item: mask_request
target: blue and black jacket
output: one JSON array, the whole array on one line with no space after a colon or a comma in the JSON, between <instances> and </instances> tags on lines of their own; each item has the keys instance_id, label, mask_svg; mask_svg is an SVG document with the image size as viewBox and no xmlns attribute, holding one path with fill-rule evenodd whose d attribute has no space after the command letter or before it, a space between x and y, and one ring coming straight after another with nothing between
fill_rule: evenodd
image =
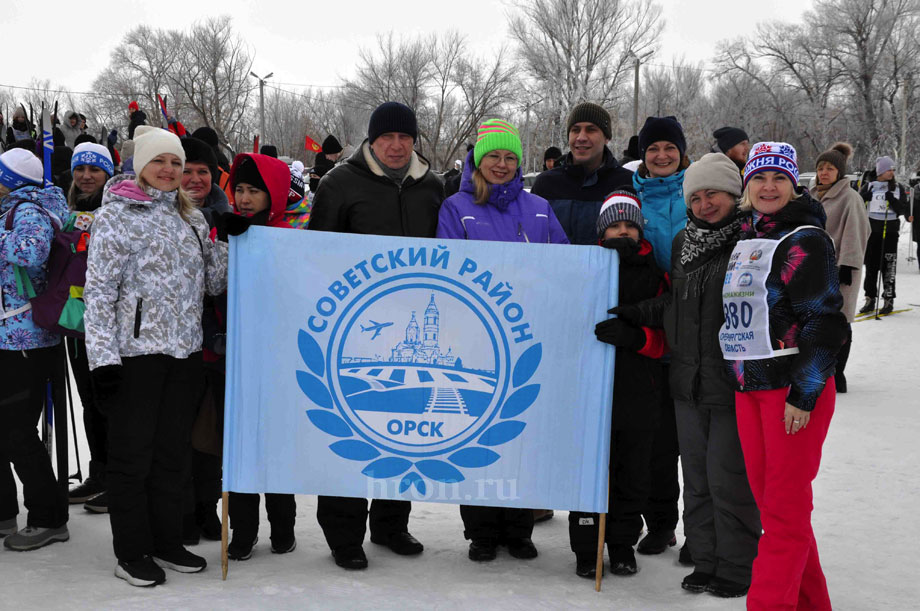
<instances>
[{"instance_id":1,"label":"blue and black jacket","mask_svg":"<svg viewBox=\"0 0 920 611\"><path fill-rule=\"evenodd\" d=\"M742 391L775 389L789 387L787 402L802 410L811 411L824 388L826 380L834 375L837 355L846 337L847 321L841 310L843 300L840 292L834 245L828 233L815 229L803 229L782 242L774 253L772 266L766 282L770 332L775 348L799 347L799 354L757 360L728 361L738 387ZM826 216L821 204L802 189L794 200L772 215L763 215L755 221L750 215L743 223L741 239L766 238L778 240L798 227L808 225L824 227Z\"/></svg>"}]
</instances>

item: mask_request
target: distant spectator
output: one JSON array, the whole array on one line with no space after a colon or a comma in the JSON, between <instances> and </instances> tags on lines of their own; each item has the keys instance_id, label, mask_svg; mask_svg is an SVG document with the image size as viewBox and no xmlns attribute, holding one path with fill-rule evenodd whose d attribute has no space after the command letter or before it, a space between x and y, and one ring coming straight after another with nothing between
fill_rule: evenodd
<instances>
[{"instance_id":1,"label":"distant spectator","mask_svg":"<svg viewBox=\"0 0 920 611\"><path fill-rule=\"evenodd\" d=\"M129 105L129 117L130 121L128 131L128 139L133 141L136 128L141 125L147 125L147 117L145 113L139 109L138 101L132 101Z\"/></svg>"},{"instance_id":2,"label":"distant spectator","mask_svg":"<svg viewBox=\"0 0 920 611\"><path fill-rule=\"evenodd\" d=\"M749 138L745 131L739 128L726 126L718 129L713 132L713 136L716 140L716 148L730 158L738 167L740 173L746 164L750 146Z\"/></svg>"},{"instance_id":3,"label":"distant spectator","mask_svg":"<svg viewBox=\"0 0 920 611\"><path fill-rule=\"evenodd\" d=\"M558 147L552 146L544 151L543 171L553 169L556 165L560 157L562 157L562 151Z\"/></svg>"}]
</instances>

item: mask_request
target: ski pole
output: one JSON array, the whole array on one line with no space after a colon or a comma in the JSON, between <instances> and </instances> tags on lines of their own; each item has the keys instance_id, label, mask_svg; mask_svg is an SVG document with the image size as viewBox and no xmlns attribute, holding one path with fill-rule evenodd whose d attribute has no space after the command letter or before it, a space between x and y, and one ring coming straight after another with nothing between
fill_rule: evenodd
<instances>
[{"instance_id":1,"label":"ski pole","mask_svg":"<svg viewBox=\"0 0 920 611\"><path fill-rule=\"evenodd\" d=\"M69 364L68 365L66 354L64 368L66 394L70 412L72 433L74 445L77 467L76 473L69 476L69 479L76 479L82 483L83 479L81 468L81 463L79 453L79 446L77 438L74 409L72 391L70 384Z\"/></svg>"},{"instance_id":2,"label":"ski pole","mask_svg":"<svg viewBox=\"0 0 920 611\"><path fill-rule=\"evenodd\" d=\"M53 432L53 410L52 387L52 383L50 380L46 382L46 391L44 417L44 424L43 439L50 458L53 454L52 444Z\"/></svg>"}]
</instances>

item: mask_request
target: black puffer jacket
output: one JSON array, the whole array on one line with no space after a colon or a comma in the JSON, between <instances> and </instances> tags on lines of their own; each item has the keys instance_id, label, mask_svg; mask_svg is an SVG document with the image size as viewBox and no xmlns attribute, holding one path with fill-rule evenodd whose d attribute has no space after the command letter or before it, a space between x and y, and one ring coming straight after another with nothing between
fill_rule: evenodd
<instances>
[{"instance_id":1,"label":"black puffer jacket","mask_svg":"<svg viewBox=\"0 0 920 611\"><path fill-rule=\"evenodd\" d=\"M734 408L734 383L725 367L718 336L724 321L722 295L725 273L734 243L728 245L692 272L694 280L690 281L688 272L680 262L680 255L686 236L684 229L675 237L672 248L671 302L664 314L664 326L671 350L670 387L674 400L689 402L708 408Z\"/></svg>"},{"instance_id":2,"label":"black puffer jacket","mask_svg":"<svg viewBox=\"0 0 920 611\"><path fill-rule=\"evenodd\" d=\"M442 182L430 170L430 165L419 153L414 153L403 182L399 185L386 176L370 155L369 145L366 140L345 162L334 167L321 180L314 198L308 229L351 233L421 237L435 237L440 205L444 198Z\"/></svg>"},{"instance_id":3,"label":"black puffer jacket","mask_svg":"<svg viewBox=\"0 0 920 611\"><path fill-rule=\"evenodd\" d=\"M699 263L690 263L686 268L681 262L681 254L686 238L686 230L681 230L673 239L670 274L671 291L659 297L639 303L641 325L664 327L671 352L669 379L671 394L675 400L692 403L700 407L734 409L735 384L725 366L718 336L724 321L722 294L725 272L736 240L725 244L721 249Z\"/></svg>"}]
</instances>

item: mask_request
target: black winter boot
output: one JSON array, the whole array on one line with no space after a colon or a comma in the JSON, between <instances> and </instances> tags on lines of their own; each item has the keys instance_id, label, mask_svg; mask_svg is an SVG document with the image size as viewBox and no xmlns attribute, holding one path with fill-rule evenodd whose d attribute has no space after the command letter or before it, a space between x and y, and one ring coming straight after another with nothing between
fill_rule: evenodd
<instances>
[{"instance_id":1,"label":"black winter boot","mask_svg":"<svg viewBox=\"0 0 920 611\"><path fill-rule=\"evenodd\" d=\"M695 593L701 593L707 590L708 587L714 576L711 574L698 571L695 571L684 578L681 584L682 589Z\"/></svg>"},{"instance_id":2,"label":"black winter boot","mask_svg":"<svg viewBox=\"0 0 920 611\"><path fill-rule=\"evenodd\" d=\"M214 504L202 503L197 503L195 509L195 518L201 534L205 539L217 541L221 539L221 524L220 520L217 516L216 507Z\"/></svg>"},{"instance_id":3,"label":"black winter boot","mask_svg":"<svg viewBox=\"0 0 920 611\"><path fill-rule=\"evenodd\" d=\"M667 531L650 531L639 543L637 549L638 553L645 555L655 555L663 553L668 547L672 547L676 545L677 541L673 530Z\"/></svg>"},{"instance_id":4,"label":"black winter boot","mask_svg":"<svg viewBox=\"0 0 920 611\"><path fill-rule=\"evenodd\" d=\"M867 314L874 311L876 308L876 298L866 296L864 306L857 312L860 314Z\"/></svg>"},{"instance_id":5,"label":"black winter boot","mask_svg":"<svg viewBox=\"0 0 920 611\"><path fill-rule=\"evenodd\" d=\"M879 312L880 315L890 314L894 308L893 299L885 298L882 307Z\"/></svg>"},{"instance_id":6,"label":"black winter boot","mask_svg":"<svg viewBox=\"0 0 920 611\"><path fill-rule=\"evenodd\" d=\"M623 576L628 576L635 575L638 571L637 565L633 548L629 545L614 545L608 547L610 557L611 571L614 575Z\"/></svg>"},{"instance_id":7,"label":"black winter boot","mask_svg":"<svg viewBox=\"0 0 920 611\"><path fill-rule=\"evenodd\" d=\"M749 584L745 584L714 576L706 588L709 593L721 598L735 598L745 596L750 588Z\"/></svg>"},{"instance_id":8,"label":"black winter boot","mask_svg":"<svg viewBox=\"0 0 920 611\"><path fill-rule=\"evenodd\" d=\"M593 579L596 577L596 559L594 555L588 554L576 554L576 575L586 578ZM603 563L602 565L602 576L603 574Z\"/></svg>"},{"instance_id":9,"label":"black winter boot","mask_svg":"<svg viewBox=\"0 0 920 611\"><path fill-rule=\"evenodd\" d=\"M495 540L491 539L473 539L470 544L468 553L469 559L477 562L490 561L495 559L497 555L497 544Z\"/></svg>"}]
</instances>

